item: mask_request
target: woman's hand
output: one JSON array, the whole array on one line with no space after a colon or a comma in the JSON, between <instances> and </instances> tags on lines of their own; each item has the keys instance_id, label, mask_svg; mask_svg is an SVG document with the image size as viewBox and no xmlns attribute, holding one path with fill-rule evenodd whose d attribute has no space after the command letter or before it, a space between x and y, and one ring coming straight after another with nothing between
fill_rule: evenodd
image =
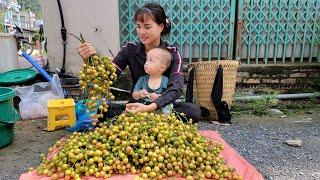
<instances>
[{"instance_id":1,"label":"woman's hand","mask_svg":"<svg viewBox=\"0 0 320 180\"><path fill-rule=\"evenodd\" d=\"M154 103L148 104L150 105L145 105L141 103L128 103L130 104L126 104L126 108L125 111L130 113L147 112L151 112L156 110L157 109L157 105Z\"/></svg>"},{"instance_id":2,"label":"woman's hand","mask_svg":"<svg viewBox=\"0 0 320 180\"><path fill-rule=\"evenodd\" d=\"M151 100L154 101L157 99L158 99L158 97L162 94L152 93L150 95Z\"/></svg>"},{"instance_id":3,"label":"woman's hand","mask_svg":"<svg viewBox=\"0 0 320 180\"><path fill-rule=\"evenodd\" d=\"M88 62L88 58L93 55L97 53L96 52L95 50L91 44L87 42L83 43L78 48L78 50L77 48L79 54L86 64Z\"/></svg>"}]
</instances>

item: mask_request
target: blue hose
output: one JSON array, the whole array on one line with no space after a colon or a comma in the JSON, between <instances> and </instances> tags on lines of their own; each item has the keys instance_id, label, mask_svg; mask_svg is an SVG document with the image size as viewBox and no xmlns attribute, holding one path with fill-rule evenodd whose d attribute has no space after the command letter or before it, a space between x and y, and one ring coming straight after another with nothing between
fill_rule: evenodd
<instances>
[{"instance_id":1,"label":"blue hose","mask_svg":"<svg viewBox=\"0 0 320 180\"><path fill-rule=\"evenodd\" d=\"M22 56L26 59L37 69L39 73L43 75L47 80L47 81L51 82L52 78L41 66L39 66L33 58L25 52L22 52Z\"/></svg>"}]
</instances>

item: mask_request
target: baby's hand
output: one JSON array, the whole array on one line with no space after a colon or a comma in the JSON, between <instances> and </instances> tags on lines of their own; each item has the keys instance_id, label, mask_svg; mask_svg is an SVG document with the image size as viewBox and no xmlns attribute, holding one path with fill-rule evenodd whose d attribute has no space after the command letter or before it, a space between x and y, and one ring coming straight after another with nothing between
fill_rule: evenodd
<instances>
[{"instance_id":1,"label":"baby's hand","mask_svg":"<svg viewBox=\"0 0 320 180\"><path fill-rule=\"evenodd\" d=\"M143 89L139 91L139 97L140 99L148 96L150 94L144 89Z\"/></svg>"},{"instance_id":2,"label":"baby's hand","mask_svg":"<svg viewBox=\"0 0 320 180\"><path fill-rule=\"evenodd\" d=\"M150 95L151 100L154 101L157 99L158 99L158 97L162 94L152 93Z\"/></svg>"}]
</instances>

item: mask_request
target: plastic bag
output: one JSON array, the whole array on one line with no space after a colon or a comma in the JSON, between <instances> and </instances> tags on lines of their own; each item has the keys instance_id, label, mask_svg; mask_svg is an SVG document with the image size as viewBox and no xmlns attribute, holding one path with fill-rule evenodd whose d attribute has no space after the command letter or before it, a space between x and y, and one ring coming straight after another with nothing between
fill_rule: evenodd
<instances>
[{"instance_id":1,"label":"plastic bag","mask_svg":"<svg viewBox=\"0 0 320 180\"><path fill-rule=\"evenodd\" d=\"M47 103L49 99L59 99L64 98L64 96L62 88L60 82L60 80L57 74L55 74L51 82L42 82L33 84L32 86L18 87L16 89L17 96L19 96L21 100L19 104L19 109L20 115L22 119L32 119L43 118L48 116L48 112Z\"/></svg>"},{"instance_id":2,"label":"plastic bag","mask_svg":"<svg viewBox=\"0 0 320 180\"><path fill-rule=\"evenodd\" d=\"M76 103L75 112L76 110L76 118L77 120L74 126L67 128L68 131L75 132L82 132L91 130L95 128L92 124L93 120L90 117L91 114L97 114L98 110L98 108L97 107L91 110L88 109L86 102L88 100L81 100ZM99 105L100 107L101 103L102 102L97 100L96 102L98 107ZM110 105L111 102L109 100L105 101ZM88 110L90 111L88 113L87 110Z\"/></svg>"},{"instance_id":3,"label":"plastic bag","mask_svg":"<svg viewBox=\"0 0 320 180\"><path fill-rule=\"evenodd\" d=\"M87 113L88 108L85 104L85 102L83 99L82 101L78 101L76 104L76 118L77 120L75 125L69 128L67 128L67 130L72 132L76 131L78 132L90 130L94 128L92 124L93 120L90 118L90 114L95 114L96 112L96 110L92 110L91 112Z\"/></svg>"}]
</instances>

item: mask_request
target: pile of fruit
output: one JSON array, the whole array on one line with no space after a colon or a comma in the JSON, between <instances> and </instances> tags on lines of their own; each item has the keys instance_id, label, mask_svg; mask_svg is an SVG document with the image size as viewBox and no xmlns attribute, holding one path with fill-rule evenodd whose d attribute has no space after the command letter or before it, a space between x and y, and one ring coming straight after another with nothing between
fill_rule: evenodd
<instances>
[{"instance_id":1,"label":"pile of fruit","mask_svg":"<svg viewBox=\"0 0 320 180\"><path fill-rule=\"evenodd\" d=\"M110 120L99 124L94 131L84 133L74 132L66 141L57 141L55 145L49 149L49 154L53 155L51 159L42 154L42 162L37 168L36 172L41 175L49 176L53 179L63 178L68 179L79 179L83 176L94 176L100 178L107 178L117 174L139 174L139 178L146 179L159 179L179 175L188 179L242 179L233 168L229 168L219 154L223 148L221 144L215 142L200 135L196 126L189 123L184 124L175 114L165 115L150 113L138 113L136 114L122 114L116 118ZM52 152L58 149L57 153Z\"/></svg>"}]
</instances>

